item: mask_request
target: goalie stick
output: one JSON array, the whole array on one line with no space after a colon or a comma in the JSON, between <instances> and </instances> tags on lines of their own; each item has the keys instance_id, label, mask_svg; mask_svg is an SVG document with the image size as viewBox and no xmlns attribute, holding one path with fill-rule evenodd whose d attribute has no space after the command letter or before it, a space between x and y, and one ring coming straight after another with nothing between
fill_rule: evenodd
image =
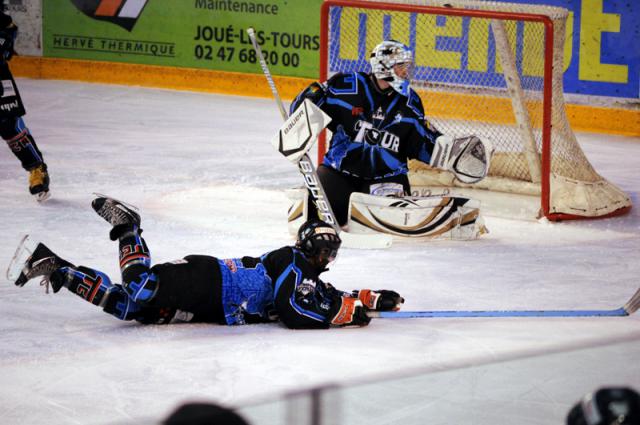
<instances>
[{"instance_id":1,"label":"goalie stick","mask_svg":"<svg viewBox=\"0 0 640 425\"><path fill-rule=\"evenodd\" d=\"M306 152L294 161L304 177L305 184L312 196L318 209L324 220L332 225L341 238L345 247L367 249L377 249L390 247L392 243L392 236L385 234L357 234L349 233L341 229L336 219L317 174L316 169L311 159ZM255 30L250 27L247 31L263 72L266 78L277 105L282 116L283 120L287 121L288 116L270 72L261 49L255 37ZM284 153L280 148L279 150L283 155Z\"/></svg>"},{"instance_id":2,"label":"goalie stick","mask_svg":"<svg viewBox=\"0 0 640 425\"><path fill-rule=\"evenodd\" d=\"M368 311L367 316L374 318L452 318L505 317L621 317L628 316L636 312L640 307L640 289L638 289L625 305L616 309L588 309L566 310L462 310L440 311L408 311L388 312Z\"/></svg>"}]
</instances>

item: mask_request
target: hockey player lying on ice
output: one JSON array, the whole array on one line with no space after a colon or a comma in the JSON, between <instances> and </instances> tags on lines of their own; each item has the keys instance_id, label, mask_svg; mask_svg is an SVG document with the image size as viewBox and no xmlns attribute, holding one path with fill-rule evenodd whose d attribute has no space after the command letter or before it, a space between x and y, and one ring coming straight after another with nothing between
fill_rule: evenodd
<instances>
[{"instance_id":1,"label":"hockey player lying on ice","mask_svg":"<svg viewBox=\"0 0 640 425\"><path fill-rule=\"evenodd\" d=\"M15 284L21 286L31 279L41 276L48 280L56 293L63 287L122 320L136 320L143 323L168 323L173 319L236 325L281 320L288 328L305 329L355 325L364 326L370 322L366 310L397 310L404 301L395 291L363 289L349 293L338 290L318 277L335 258L342 241L331 226L321 221L311 221L301 225L295 247L287 246L266 253L259 257L246 257L224 260L209 256L191 255L177 261L151 266L150 253L141 235L140 216L121 202L110 198L98 197L92 203L93 209L113 226L110 234L111 240L119 240L119 257L123 285L113 284L108 276L99 271L82 266L76 266L58 256L40 243L27 260Z\"/></svg>"}]
</instances>

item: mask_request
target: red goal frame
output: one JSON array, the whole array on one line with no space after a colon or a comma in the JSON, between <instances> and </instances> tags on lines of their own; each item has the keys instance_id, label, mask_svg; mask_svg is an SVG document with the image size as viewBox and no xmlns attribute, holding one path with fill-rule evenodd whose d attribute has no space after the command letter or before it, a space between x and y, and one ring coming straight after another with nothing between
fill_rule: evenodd
<instances>
[{"instance_id":1,"label":"red goal frame","mask_svg":"<svg viewBox=\"0 0 640 425\"><path fill-rule=\"evenodd\" d=\"M371 2L360 0L324 0L321 9L320 34L320 50L319 77L320 81L326 81L328 77L328 58L329 11L331 7L348 7L377 10L384 10L415 13L426 13L447 16L474 17L489 19L528 21L543 23L545 30L543 82L541 169L541 208L542 214L552 221L576 219L601 218L620 215L626 213L630 208L621 209L600 217L586 217L563 213L550 213L550 192L552 109L553 48L554 44L554 25L552 19L548 16L539 14L478 10L469 10L450 7L429 6ZM318 144L318 163L322 162L326 149L326 143L324 133L320 138Z\"/></svg>"}]
</instances>

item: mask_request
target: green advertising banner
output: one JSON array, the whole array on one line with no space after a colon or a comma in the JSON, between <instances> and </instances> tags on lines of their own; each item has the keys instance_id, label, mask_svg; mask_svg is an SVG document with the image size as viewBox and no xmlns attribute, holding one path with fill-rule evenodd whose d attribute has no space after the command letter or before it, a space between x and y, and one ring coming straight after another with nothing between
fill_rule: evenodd
<instances>
[{"instance_id":1,"label":"green advertising banner","mask_svg":"<svg viewBox=\"0 0 640 425\"><path fill-rule=\"evenodd\" d=\"M246 30L251 25L254 29L273 74L313 78L317 76L319 43L319 13L322 0L256 0L250 1L236 0L43 0L43 56L50 57L106 61L255 73L261 73Z\"/></svg>"}]
</instances>

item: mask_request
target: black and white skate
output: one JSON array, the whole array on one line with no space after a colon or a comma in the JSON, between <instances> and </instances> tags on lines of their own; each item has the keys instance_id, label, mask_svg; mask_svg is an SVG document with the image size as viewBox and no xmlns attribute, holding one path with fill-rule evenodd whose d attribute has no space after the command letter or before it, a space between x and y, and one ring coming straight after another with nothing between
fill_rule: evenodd
<instances>
[{"instance_id":1,"label":"black and white skate","mask_svg":"<svg viewBox=\"0 0 640 425\"><path fill-rule=\"evenodd\" d=\"M103 195L95 194L99 196L92 201L92 207L96 212L100 216L113 226L110 232L110 240L116 240L136 228L139 234L142 231L139 228L141 220L140 215L135 211L136 207Z\"/></svg>"},{"instance_id":2,"label":"black and white skate","mask_svg":"<svg viewBox=\"0 0 640 425\"><path fill-rule=\"evenodd\" d=\"M92 201L92 207L96 212L100 216L113 226L117 226L125 224L130 224L139 226L141 221L140 216L137 212L134 211L134 207L112 198L101 196Z\"/></svg>"},{"instance_id":3,"label":"black and white skate","mask_svg":"<svg viewBox=\"0 0 640 425\"><path fill-rule=\"evenodd\" d=\"M43 244L39 243L31 255L26 261L18 277L15 281L15 285L19 286L23 286L31 279L42 276L45 280L49 280L49 278L54 271L63 266L64 261ZM54 287L54 292L60 289Z\"/></svg>"}]
</instances>

